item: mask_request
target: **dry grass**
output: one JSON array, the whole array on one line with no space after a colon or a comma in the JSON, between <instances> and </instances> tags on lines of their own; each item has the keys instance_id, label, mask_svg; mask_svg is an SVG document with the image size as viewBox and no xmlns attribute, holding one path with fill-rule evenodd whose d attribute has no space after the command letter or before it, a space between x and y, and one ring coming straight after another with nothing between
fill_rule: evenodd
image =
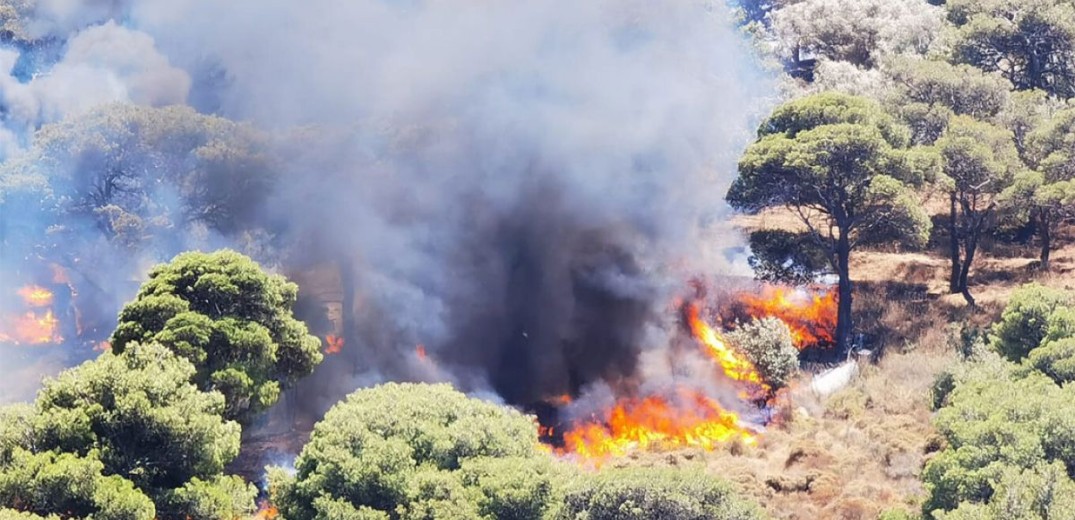
<instances>
[{"instance_id":1,"label":"dry grass","mask_svg":"<svg viewBox=\"0 0 1075 520\"><path fill-rule=\"evenodd\" d=\"M929 389L938 373L958 358L950 343L953 322L985 326L996 318L1012 290L1031 280L1058 287L1075 288L1075 236L1069 228L1058 243L1051 274L1038 271L1035 246L987 243L972 272L972 290L980 307L970 310L960 295L947 295L949 267L942 246L915 253L873 249L854 252L852 270L856 286L856 327L867 335L875 352L874 362L864 362L861 372L848 387L824 399L810 393L806 376L793 388L781 416L788 418L765 433L757 446L710 453L688 451L665 454L640 455L626 464L676 464L703 459L713 474L737 483L745 493L754 496L775 519L875 519L881 511L896 508L916 510L925 494L918 476L927 460L940 444L930 424ZM803 230L792 214L771 210L764 214L736 219L736 226L745 230L768 229Z\"/></svg>"}]
</instances>

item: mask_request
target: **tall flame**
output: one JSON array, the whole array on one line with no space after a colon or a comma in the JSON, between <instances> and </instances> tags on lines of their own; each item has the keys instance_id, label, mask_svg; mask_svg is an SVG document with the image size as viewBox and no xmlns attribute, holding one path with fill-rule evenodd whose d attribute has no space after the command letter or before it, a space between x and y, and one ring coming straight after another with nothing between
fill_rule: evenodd
<instances>
[{"instance_id":1,"label":"tall flame","mask_svg":"<svg viewBox=\"0 0 1075 520\"><path fill-rule=\"evenodd\" d=\"M739 295L738 302L751 317L760 317L771 316L779 319L787 325L791 332L794 343L800 349L817 345L831 345L835 343L834 338L838 309L836 292L832 291L813 293L804 289L797 289L775 286L766 286L759 294L745 293Z\"/></svg>"},{"instance_id":2,"label":"tall flame","mask_svg":"<svg viewBox=\"0 0 1075 520\"><path fill-rule=\"evenodd\" d=\"M724 408L718 401L695 389L680 386L670 395L651 395L639 398L622 399L602 416L577 425L564 433L564 451L596 464L611 456L621 456L635 449L666 449L689 446L711 450L733 441L739 441L749 445L756 442L756 435L741 422L737 414ZM745 396L752 397L768 391L769 387L751 362L732 348L716 330L701 319L698 306L690 303L684 310L693 337L703 346L703 350L720 372L743 387Z\"/></svg>"},{"instance_id":3,"label":"tall flame","mask_svg":"<svg viewBox=\"0 0 1075 520\"><path fill-rule=\"evenodd\" d=\"M686 317L693 336L705 346L705 353L720 366L726 376L736 381L751 383L762 389L767 391L769 388L757 370L753 363L730 347L723 337L712 327L703 321L699 316L699 309L697 305L692 303L687 306Z\"/></svg>"}]
</instances>

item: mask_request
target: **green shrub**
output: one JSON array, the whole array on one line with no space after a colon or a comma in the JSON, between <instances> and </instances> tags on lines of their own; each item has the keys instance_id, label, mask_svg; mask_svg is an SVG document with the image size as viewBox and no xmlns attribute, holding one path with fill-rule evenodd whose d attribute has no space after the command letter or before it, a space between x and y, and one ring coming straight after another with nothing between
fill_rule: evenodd
<instances>
[{"instance_id":1,"label":"green shrub","mask_svg":"<svg viewBox=\"0 0 1075 520\"><path fill-rule=\"evenodd\" d=\"M354 393L327 413L296 461L297 472L293 477L279 470L271 472L271 495L287 520L311 520L315 518L373 518L384 515L401 518L474 518L541 519L552 495L553 475L552 460L538 448L537 430L533 420L512 409L467 397L446 385L402 384L392 383Z\"/></svg>"},{"instance_id":2,"label":"green shrub","mask_svg":"<svg viewBox=\"0 0 1075 520\"><path fill-rule=\"evenodd\" d=\"M1031 351L1029 357L1024 361L1024 365L1045 374L1058 384L1063 384L1075 381L1075 338L1068 338L1047 342L1042 346Z\"/></svg>"},{"instance_id":3,"label":"green shrub","mask_svg":"<svg viewBox=\"0 0 1075 520\"><path fill-rule=\"evenodd\" d=\"M557 520L742 520L763 518L756 506L739 498L729 484L688 468L633 468L604 470L587 478L580 478L566 491L564 504L557 516Z\"/></svg>"},{"instance_id":4,"label":"green shrub","mask_svg":"<svg viewBox=\"0 0 1075 520\"><path fill-rule=\"evenodd\" d=\"M1071 305L1072 295L1064 291L1043 286L1035 283L1024 286L1014 291L1002 314L1001 320L993 326L991 337L991 346L1010 360L1019 361L1028 355L1032 349L1037 348L1046 337L1050 327L1050 317L1057 309Z\"/></svg>"},{"instance_id":5,"label":"green shrub","mask_svg":"<svg viewBox=\"0 0 1075 520\"><path fill-rule=\"evenodd\" d=\"M790 331L784 322L774 317L767 317L760 319L754 319L748 323L742 324L726 335L727 340L743 352L754 364L763 378L775 389L785 386L799 369L799 351L795 348Z\"/></svg>"}]
</instances>

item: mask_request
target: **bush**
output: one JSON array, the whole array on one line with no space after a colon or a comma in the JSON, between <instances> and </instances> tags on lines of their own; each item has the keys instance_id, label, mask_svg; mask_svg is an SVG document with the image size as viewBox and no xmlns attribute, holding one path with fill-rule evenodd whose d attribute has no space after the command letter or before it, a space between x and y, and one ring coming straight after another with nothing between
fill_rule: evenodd
<instances>
[{"instance_id":1,"label":"bush","mask_svg":"<svg viewBox=\"0 0 1075 520\"><path fill-rule=\"evenodd\" d=\"M1056 341L1047 342L1044 346L1032 350L1028 358L1024 361L1024 365L1045 374L1058 384L1063 384L1075 381L1075 338L1067 338Z\"/></svg>"},{"instance_id":2,"label":"bush","mask_svg":"<svg viewBox=\"0 0 1075 520\"><path fill-rule=\"evenodd\" d=\"M799 369L799 351L795 348L791 334L786 324L777 318L767 317L760 319L754 319L750 322L741 325L726 335L727 340L742 351L754 364L763 378L775 389L785 386Z\"/></svg>"},{"instance_id":3,"label":"bush","mask_svg":"<svg viewBox=\"0 0 1075 520\"><path fill-rule=\"evenodd\" d=\"M218 476L209 480L194 478L182 487L172 492L166 501L169 514L167 516L189 520L231 520L241 518L249 518L255 511L255 502L258 492L257 488L236 476Z\"/></svg>"},{"instance_id":4,"label":"bush","mask_svg":"<svg viewBox=\"0 0 1075 520\"><path fill-rule=\"evenodd\" d=\"M308 443L296 461L296 473L293 477L278 469L271 473L271 493L283 516L291 520L322 518L400 518L487 518L526 519L541 518L549 503L553 480L552 460L538 449L537 430L533 420L512 409L470 398L446 385L403 384L392 383L354 393L333 408L315 428Z\"/></svg>"},{"instance_id":5,"label":"bush","mask_svg":"<svg viewBox=\"0 0 1075 520\"><path fill-rule=\"evenodd\" d=\"M194 252L181 254L169 263L155 267L134 301L126 305L120 313L118 326L112 337L113 350L120 354L133 342L162 344L193 363L197 370L192 379L202 390L217 390L224 394L226 402L225 417L244 421L277 401L281 388L310 373L322 359L319 340L309 334L305 325L293 317L292 309L297 297L297 286L280 276L267 274L252 260L234 251L221 251L210 254Z\"/></svg>"},{"instance_id":6,"label":"bush","mask_svg":"<svg viewBox=\"0 0 1075 520\"><path fill-rule=\"evenodd\" d=\"M223 419L224 399L219 393L201 393L190 381L196 371L192 364L159 345L130 345L123 355L105 353L97 359L62 373L57 379L47 382L37 401L38 416L34 419L37 449L73 453L84 456L97 452L107 474L122 475L147 492L180 488L194 477L207 478L217 475L239 453L240 425Z\"/></svg>"},{"instance_id":7,"label":"bush","mask_svg":"<svg viewBox=\"0 0 1075 520\"><path fill-rule=\"evenodd\" d=\"M106 466L92 456L80 457L73 454L58 454L51 452L36 454L17 448L12 454L11 463L0 469L0 507L13 508L42 516L54 514L77 518L92 517L101 520L150 520L156 517L154 504L148 497L136 489L131 482L119 476L102 476Z\"/></svg>"},{"instance_id":8,"label":"bush","mask_svg":"<svg viewBox=\"0 0 1075 520\"><path fill-rule=\"evenodd\" d=\"M1046 337L1049 330L1051 315L1058 309L1070 305L1073 299L1072 295L1061 290L1046 287L1036 283L1024 286L1014 291L1002 314L1001 320L993 326L990 345L1010 360L1019 361L1028 355L1031 350L1039 346Z\"/></svg>"},{"instance_id":9,"label":"bush","mask_svg":"<svg viewBox=\"0 0 1075 520\"><path fill-rule=\"evenodd\" d=\"M929 495L923 508L926 513L957 510L965 503L990 504L998 492L997 483L1012 469L1021 471L1059 462L1070 470L1075 467L1075 387L1062 389L1041 374L1033 373L1021 378L999 374L987 364L979 370L963 376L945 400L946 405L936 414L935 425L949 445L926 465L923 478Z\"/></svg>"},{"instance_id":10,"label":"bush","mask_svg":"<svg viewBox=\"0 0 1075 520\"><path fill-rule=\"evenodd\" d=\"M741 520L761 518L761 514L754 505L740 499L728 484L712 478L700 472L684 468L634 468L628 469L606 470L586 478L579 479L566 493L564 504L556 518L560 520Z\"/></svg>"}]
</instances>

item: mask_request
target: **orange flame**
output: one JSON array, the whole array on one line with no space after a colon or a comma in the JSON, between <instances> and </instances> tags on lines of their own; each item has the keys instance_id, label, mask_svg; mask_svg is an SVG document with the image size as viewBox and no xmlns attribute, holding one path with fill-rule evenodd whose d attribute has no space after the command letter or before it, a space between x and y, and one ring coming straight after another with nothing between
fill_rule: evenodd
<instances>
[{"instance_id":1,"label":"orange flame","mask_svg":"<svg viewBox=\"0 0 1075 520\"><path fill-rule=\"evenodd\" d=\"M259 507L258 511L254 517L254 520L274 520L279 516L279 512L277 508L266 500L259 501Z\"/></svg>"},{"instance_id":2,"label":"orange flame","mask_svg":"<svg viewBox=\"0 0 1075 520\"><path fill-rule=\"evenodd\" d=\"M687 306L687 320L693 336L706 347L705 353L722 368L724 374L734 380L753 384L763 390L768 391L769 387L763 380L753 363L730 347L723 337L699 317L699 309L697 305L692 303Z\"/></svg>"},{"instance_id":3,"label":"orange flame","mask_svg":"<svg viewBox=\"0 0 1075 520\"><path fill-rule=\"evenodd\" d=\"M758 294L744 293L739 295L739 301L751 317L764 317L769 316L777 318L784 322L790 330L794 344L800 349L821 344L831 345L835 343L834 337L836 325L838 308L836 292L832 291L811 294L809 291L775 286L767 286Z\"/></svg>"},{"instance_id":4,"label":"orange flame","mask_svg":"<svg viewBox=\"0 0 1075 520\"><path fill-rule=\"evenodd\" d=\"M636 449L667 449L689 446L710 450L737 439L749 445L756 443L756 437L741 425L736 414L725 410L715 401L698 392L681 389L679 398L674 403L660 396L650 396L640 400L627 400L616 405L603 420L581 425L564 434L565 450L597 463L610 456L622 456Z\"/></svg>"},{"instance_id":5,"label":"orange flame","mask_svg":"<svg viewBox=\"0 0 1075 520\"><path fill-rule=\"evenodd\" d=\"M30 312L4 321L9 330L0 330L0 343L7 343L37 345L53 344L62 342L58 329L58 320L49 309L42 315L35 312Z\"/></svg>"},{"instance_id":6,"label":"orange flame","mask_svg":"<svg viewBox=\"0 0 1075 520\"><path fill-rule=\"evenodd\" d=\"M428 355L425 346L422 344L417 344L415 351L416 355L420 360L424 361L428 359Z\"/></svg>"},{"instance_id":7,"label":"orange flame","mask_svg":"<svg viewBox=\"0 0 1075 520\"><path fill-rule=\"evenodd\" d=\"M52 304L54 296L52 292L43 287L35 285L28 285L19 289L17 293L23 300L27 306L37 308L46 307Z\"/></svg>"},{"instance_id":8,"label":"orange flame","mask_svg":"<svg viewBox=\"0 0 1075 520\"><path fill-rule=\"evenodd\" d=\"M689 446L712 450L729 442L738 441L749 445L756 444L756 435L742 424L737 414L727 410L716 400L697 390L681 387L676 390L673 398L657 395L635 398L622 399L603 416L577 425L564 433L564 452L574 454L597 465L608 456L620 456L637 449L666 449ZM692 334L704 347L704 351L721 373L736 382L749 388L748 396L769 392L769 388L751 362L729 346L722 336L711 326L701 319L698 305L690 304L685 308L687 321Z\"/></svg>"},{"instance_id":9,"label":"orange flame","mask_svg":"<svg viewBox=\"0 0 1075 520\"><path fill-rule=\"evenodd\" d=\"M338 354L342 351L345 344L345 339L341 336L327 335L325 339L327 345L324 351L325 354L331 355Z\"/></svg>"}]
</instances>

